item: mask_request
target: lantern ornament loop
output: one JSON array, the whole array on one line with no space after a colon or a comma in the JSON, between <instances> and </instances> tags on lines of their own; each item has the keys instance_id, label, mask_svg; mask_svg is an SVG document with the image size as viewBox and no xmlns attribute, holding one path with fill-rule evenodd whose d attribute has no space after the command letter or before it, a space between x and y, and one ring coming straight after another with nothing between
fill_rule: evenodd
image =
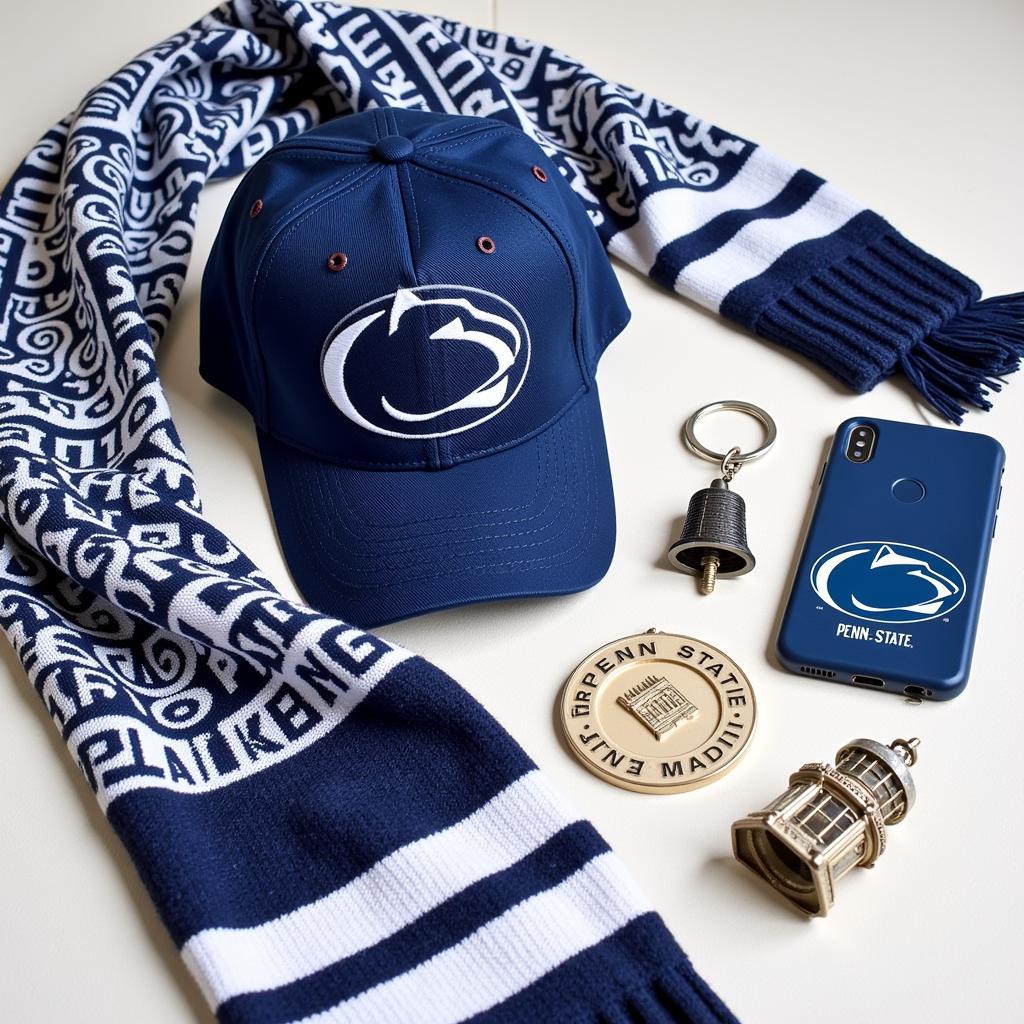
<instances>
[{"instance_id":1,"label":"lantern ornament loop","mask_svg":"<svg viewBox=\"0 0 1024 1024\"><path fill-rule=\"evenodd\" d=\"M790 777L789 788L764 808L732 824L733 855L801 911L810 916L825 916L834 904L834 887L841 877L857 866L871 867L886 848L886 827L903 821L915 801L915 786L909 770L917 761L918 738L894 740L889 746L870 739L855 739L836 752L835 764L808 763Z\"/></svg>"}]
</instances>

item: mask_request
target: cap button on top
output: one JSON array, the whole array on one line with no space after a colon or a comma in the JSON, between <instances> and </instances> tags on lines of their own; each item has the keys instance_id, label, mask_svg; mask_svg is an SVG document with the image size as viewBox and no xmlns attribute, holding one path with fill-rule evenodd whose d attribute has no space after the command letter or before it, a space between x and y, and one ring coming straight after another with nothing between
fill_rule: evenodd
<instances>
[{"instance_id":1,"label":"cap button on top","mask_svg":"<svg viewBox=\"0 0 1024 1024\"><path fill-rule=\"evenodd\" d=\"M396 163L404 161L410 158L414 151L414 143L409 139L400 135L391 135L382 138L376 142L373 148L373 155L386 163Z\"/></svg>"}]
</instances>

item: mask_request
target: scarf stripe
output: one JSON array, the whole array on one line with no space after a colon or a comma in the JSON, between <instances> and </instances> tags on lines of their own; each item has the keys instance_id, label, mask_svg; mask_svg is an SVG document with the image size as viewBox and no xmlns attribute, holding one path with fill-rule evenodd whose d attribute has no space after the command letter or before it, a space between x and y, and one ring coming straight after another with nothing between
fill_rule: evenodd
<instances>
[{"instance_id":1,"label":"scarf stripe","mask_svg":"<svg viewBox=\"0 0 1024 1024\"><path fill-rule=\"evenodd\" d=\"M802 204L774 220L769 213L745 224L721 247L683 268L675 282L676 289L716 312L720 310L722 300L735 288L769 271L781 255L801 243L829 235L838 230L863 208L825 182Z\"/></svg>"},{"instance_id":2,"label":"scarf stripe","mask_svg":"<svg viewBox=\"0 0 1024 1024\"><path fill-rule=\"evenodd\" d=\"M643 199L637 212L636 222L609 237L606 245L610 253L649 275L659 255L678 239L691 235L719 216L735 211L751 210L769 204L787 187L797 169L783 162L761 146L750 150L736 175L717 188L705 191L665 188L653 192Z\"/></svg>"},{"instance_id":3,"label":"scarf stripe","mask_svg":"<svg viewBox=\"0 0 1024 1024\"><path fill-rule=\"evenodd\" d=\"M402 847L375 863L370 869L325 897L257 926L242 929L208 928L193 936L184 945L181 953L214 1007L240 994L267 990L289 984L378 943L477 882L516 863L575 820L539 773L531 771L458 823ZM304 944L303 936L317 935L319 942Z\"/></svg>"},{"instance_id":4,"label":"scarf stripe","mask_svg":"<svg viewBox=\"0 0 1024 1024\"><path fill-rule=\"evenodd\" d=\"M595 857L607 852L607 845L585 822L578 822L560 830L517 862L474 883L381 941L291 983L273 989L240 995L220 1005L218 1013L226 1021L257 1019L266 1024L285 1024L293 1019L322 1012L415 968L467 938L501 913L539 892L556 886ZM542 935L531 939L543 942Z\"/></svg>"},{"instance_id":5,"label":"scarf stripe","mask_svg":"<svg viewBox=\"0 0 1024 1024\"><path fill-rule=\"evenodd\" d=\"M424 1024L453 1024L485 1011L520 992L564 962L601 941L650 909L613 854L607 853L597 857L560 884L524 900L460 942L406 973L322 1012L301 1019L301 1024L322 1024L328 1020L364 1024L390 1024L398 1020L415 1020Z\"/></svg>"},{"instance_id":6,"label":"scarf stripe","mask_svg":"<svg viewBox=\"0 0 1024 1024\"><path fill-rule=\"evenodd\" d=\"M720 214L696 231L680 236L662 249L649 273L652 278L665 287L675 289L680 282L684 287L683 275L690 264L715 253L731 242L739 232L754 221L785 218L799 210L810 200L824 183L821 179L807 171L796 172L779 193L766 203L747 210L732 210Z\"/></svg>"}]
</instances>

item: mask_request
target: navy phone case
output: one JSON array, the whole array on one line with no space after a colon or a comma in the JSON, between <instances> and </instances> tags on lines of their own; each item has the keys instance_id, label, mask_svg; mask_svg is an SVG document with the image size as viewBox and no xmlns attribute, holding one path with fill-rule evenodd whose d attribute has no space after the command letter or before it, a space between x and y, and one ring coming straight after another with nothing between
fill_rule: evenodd
<instances>
[{"instance_id":1,"label":"navy phone case","mask_svg":"<svg viewBox=\"0 0 1024 1024\"><path fill-rule=\"evenodd\" d=\"M778 656L788 670L818 678L941 700L957 696L967 684L991 541L994 535L1004 457L1002 445L986 435L863 417L847 420L838 428L819 482L818 501L806 537L777 641ZM859 463L852 460L855 429L874 428L876 440L869 460Z\"/></svg>"}]
</instances>

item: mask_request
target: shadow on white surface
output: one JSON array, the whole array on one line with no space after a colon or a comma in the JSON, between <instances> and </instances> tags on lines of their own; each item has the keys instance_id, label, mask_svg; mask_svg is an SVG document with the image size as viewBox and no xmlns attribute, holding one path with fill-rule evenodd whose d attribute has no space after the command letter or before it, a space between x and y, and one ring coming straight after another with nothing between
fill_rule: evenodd
<instances>
[{"instance_id":1,"label":"shadow on white surface","mask_svg":"<svg viewBox=\"0 0 1024 1024\"><path fill-rule=\"evenodd\" d=\"M734 857L722 855L708 858L700 870L700 875L707 878L710 886L722 890L730 890L741 889L743 898L758 904L758 909L777 914L781 924L794 923L798 926L810 920L797 913L785 900L768 885L757 878L750 870L739 863Z\"/></svg>"}]
</instances>

